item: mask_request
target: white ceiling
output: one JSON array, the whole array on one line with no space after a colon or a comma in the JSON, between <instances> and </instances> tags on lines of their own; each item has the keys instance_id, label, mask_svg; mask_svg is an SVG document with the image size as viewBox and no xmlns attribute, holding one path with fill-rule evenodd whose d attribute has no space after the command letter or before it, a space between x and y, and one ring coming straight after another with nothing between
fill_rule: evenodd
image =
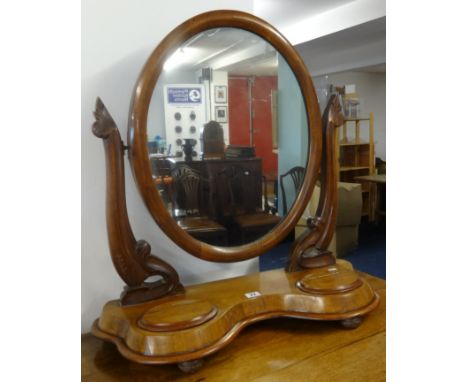
<instances>
[{"instance_id":1,"label":"white ceiling","mask_svg":"<svg viewBox=\"0 0 468 382\"><path fill-rule=\"evenodd\" d=\"M375 73L386 73L386 64L384 63L382 64L374 65L366 67L359 68L354 71L356 71L360 72Z\"/></svg>"},{"instance_id":2,"label":"white ceiling","mask_svg":"<svg viewBox=\"0 0 468 382\"><path fill-rule=\"evenodd\" d=\"M254 0L254 11L256 15L271 23L293 43L313 76L363 68L371 68L362 70L378 70L372 67L386 63L385 45L386 33L385 0ZM276 56L269 45L256 35L242 30L229 28L219 28L204 32L187 42L185 48L174 57L180 69L198 69L208 67L218 70L226 70L232 75L275 75L277 68Z\"/></svg>"},{"instance_id":3,"label":"white ceiling","mask_svg":"<svg viewBox=\"0 0 468 382\"><path fill-rule=\"evenodd\" d=\"M305 62L312 76L327 74L384 64L386 61L386 18L382 17L368 22L294 46Z\"/></svg>"},{"instance_id":4,"label":"white ceiling","mask_svg":"<svg viewBox=\"0 0 468 382\"><path fill-rule=\"evenodd\" d=\"M254 14L267 21L279 29L295 24L308 18L315 15L326 12L355 0L278 0L254 0Z\"/></svg>"},{"instance_id":5,"label":"white ceiling","mask_svg":"<svg viewBox=\"0 0 468 382\"><path fill-rule=\"evenodd\" d=\"M258 0L254 0L254 13L269 22L281 32L296 48L308 67L313 76L378 65L386 62L385 42L386 38L386 0Z\"/></svg>"},{"instance_id":6,"label":"white ceiling","mask_svg":"<svg viewBox=\"0 0 468 382\"><path fill-rule=\"evenodd\" d=\"M369 44L378 41L385 40L386 34L386 22L385 18L381 18L336 32L295 46L296 49L301 50L308 47L313 49L317 54L322 54L328 52L332 48L335 50L342 50L351 48L355 48L359 46Z\"/></svg>"}]
</instances>

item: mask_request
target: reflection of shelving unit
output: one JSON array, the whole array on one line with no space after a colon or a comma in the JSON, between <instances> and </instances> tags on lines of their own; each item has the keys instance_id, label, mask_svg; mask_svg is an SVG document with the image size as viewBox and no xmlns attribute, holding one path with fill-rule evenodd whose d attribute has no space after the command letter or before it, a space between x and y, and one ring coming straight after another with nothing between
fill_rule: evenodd
<instances>
[{"instance_id":1,"label":"reflection of shelving unit","mask_svg":"<svg viewBox=\"0 0 468 382\"><path fill-rule=\"evenodd\" d=\"M370 113L369 117L363 118L347 118L340 129L340 133L337 134L336 151L338 153L337 170L339 174L339 181L346 182L356 183L355 177L359 176L372 175L375 173L374 162L374 135L373 126L374 120L373 113ZM363 206L362 215L367 216L369 212L370 202L370 191L368 182L362 182L362 186ZM361 137L361 129L366 127L369 129L368 140L363 141ZM354 137L349 138L348 131L354 127Z\"/></svg>"}]
</instances>

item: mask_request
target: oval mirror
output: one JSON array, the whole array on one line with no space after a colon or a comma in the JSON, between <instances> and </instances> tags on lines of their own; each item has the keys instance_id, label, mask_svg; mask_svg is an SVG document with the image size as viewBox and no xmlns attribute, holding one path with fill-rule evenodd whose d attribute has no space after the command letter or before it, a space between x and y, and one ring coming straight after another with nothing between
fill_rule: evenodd
<instances>
[{"instance_id":1,"label":"oval mirror","mask_svg":"<svg viewBox=\"0 0 468 382\"><path fill-rule=\"evenodd\" d=\"M203 259L215 261L239 261L259 255L281 241L294 226L308 202L317 177L321 146L319 108L311 80L301 59L287 41L269 25L253 16L232 10L199 15L178 27L161 42L145 65L136 86L130 115L129 138L133 170L141 193L152 215L167 235L188 252Z\"/></svg>"}]
</instances>

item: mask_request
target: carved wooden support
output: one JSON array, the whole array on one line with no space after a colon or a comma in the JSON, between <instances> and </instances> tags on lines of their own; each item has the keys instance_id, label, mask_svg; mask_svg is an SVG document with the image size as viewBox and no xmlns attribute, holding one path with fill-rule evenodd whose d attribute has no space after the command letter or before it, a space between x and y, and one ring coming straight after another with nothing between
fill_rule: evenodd
<instances>
[{"instance_id":1,"label":"carved wooden support","mask_svg":"<svg viewBox=\"0 0 468 382\"><path fill-rule=\"evenodd\" d=\"M151 247L145 240L136 241L129 223L125 195L125 179L123 158L124 154L124 147L117 126L102 102L98 97L94 113L96 120L92 127L93 134L103 139L106 161L106 215L109 245L113 263L119 275L127 285L121 295L121 304L126 305L135 304L173 294L181 293L185 290L179 281L179 277L176 271L171 265L151 254ZM144 282L149 276L159 276L162 278L154 282Z\"/></svg>"},{"instance_id":2,"label":"carved wooden support","mask_svg":"<svg viewBox=\"0 0 468 382\"><path fill-rule=\"evenodd\" d=\"M308 227L295 242L289 255L289 260L287 266L287 270L292 272L297 270L320 267L335 264L335 256L327 249L332 239L336 228L337 190L338 175L336 172L336 163L335 140L336 129L344 123L344 117L341 110L340 101L338 95L332 95L323 114L322 120L323 138L323 145L320 175L321 186L319 202L316 217L308 219L307 223Z\"/></svg>"}]
</instances>

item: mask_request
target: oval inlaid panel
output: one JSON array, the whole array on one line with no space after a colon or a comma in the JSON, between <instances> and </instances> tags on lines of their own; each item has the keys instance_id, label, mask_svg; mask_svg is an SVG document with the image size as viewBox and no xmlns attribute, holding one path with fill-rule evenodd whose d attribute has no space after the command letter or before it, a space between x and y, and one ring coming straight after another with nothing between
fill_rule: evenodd
<instances>
[{"instance_id":1,"label":"oval inlaid panel","mask_svg":"<svg viewBox=\"0 0 468 382\"><path fill-rule=\"evenodd\" d=\"M362 282L358 275L352 270L331 266L318 269L297 282L297 287L307 293L319 293L324 294L346 292L354 289L362 285Z\"/></svg>"},{"instance_id":2,"label":"oval inlaid panel","mask_svg":"<svg viewBox=\"0 0 468 382\"><path fill-rule=\"evenodd\" d=\"M138 324L141 328L152 331L173 331L185 329L200 325L212 319L217 314L217 307L207 301L199 300L183 300L179 301L168 302L154 307L145 312L138 321Z\"/></svg>"}]
</instances>

